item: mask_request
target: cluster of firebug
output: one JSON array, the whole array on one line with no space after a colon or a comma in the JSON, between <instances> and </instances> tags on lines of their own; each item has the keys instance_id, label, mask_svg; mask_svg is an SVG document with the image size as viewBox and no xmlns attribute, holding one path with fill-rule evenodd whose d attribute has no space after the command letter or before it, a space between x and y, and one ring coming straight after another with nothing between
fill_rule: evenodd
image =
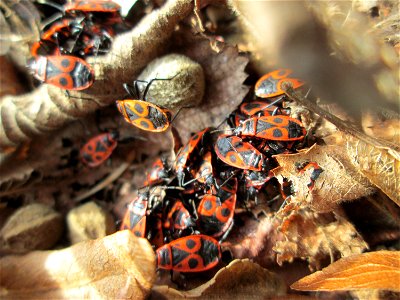
<instances>
[{"instance_id":1,"label":"cluster of firebug","mask_svg":"<svg viewBox=\"0 0 400 300\"><path fill-rule=\"evenodd\" d=\"M301 122L297 119L290 117L290 109L280 106L285 97L282 84L287 81L295 88L301 87L304 83L297 79L288 77L292 70L282 69L266 74L256 83L255 92L258 99L244 102L231 115L227 120L232 129L226 130L218 130L211 128L206 128L192 135L187 144L179 150L173 163L169 163L167 159L161 158L155 161L147 176L144 187L139 190L138 194L129 204L120 228L131 230L137 237L146 237L155 248L158 268L183 272L201 272L212 268L218 264L221 259L220 242L226 238L234 224L235 208L239 205L245 205L251 199L256 201L257 194L265 188L274 176L271 170L278 165L272 156L281 153L293 153L302 146L307 133ZM169 125L170 117L168 113L139 100L119 100L116 105L127 121L143 129L152 131ZM312 189L322 170L315 161L297 166L300 173L309 168L313 168L308 188ZM281 193L285 199L291 194L290 182L286 180L281 187ZM128 92L131 87L125 86ZM148 85L143 98L148 90Z\"/></svg>"},{"instance_id":2,"label":"cluster of firebug","mask_svg":"<svg viewBox=\"0 0 400 300\"><path fill-rule=\"evenodd\" d=\"M117 3L107 0L77 0L62 6L47 0L37 0L38 3L45 4L57 9L61 12L61 18L57 18L45 27L48 28L41 34L41 39L33 44L31 48L31 53L32 57L28 63L28 66L31 70L34 76L39 80L65 90L81 90L89 88L94 83L94 71L91 65L85 61L85 57L92 55L96 55L107 52L110 48L115 33L114 26L123 22L120 12L120 7Z\"/></svg>"}]
</instances>

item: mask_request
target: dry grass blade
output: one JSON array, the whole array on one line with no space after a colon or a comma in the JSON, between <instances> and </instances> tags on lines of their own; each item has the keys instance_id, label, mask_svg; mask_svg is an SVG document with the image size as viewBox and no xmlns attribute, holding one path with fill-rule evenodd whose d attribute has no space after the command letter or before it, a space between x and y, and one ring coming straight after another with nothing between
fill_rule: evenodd
<instances>
[{"instance_id":1,"label":"dry grass blade","mask_svg":"<svg viewBox=\"0 0 400 300\"><path fill-rule=\"evenodd\" d=\"M322 270L303 278L291 285L291 289L306 291L330 291L347 290L370 289L380 289L400 291L400 251L378 251L366 253L343 258Z\"/></svg>"},{"instance_id":2,"label":"dry grass blade","mask_svg":"<svg viewBox=\"0 0 400 300\"><path fill-rule=\"evenodd\" d=\"M24 256L8 256L0 260L0 295L2 299L57 299L82 299L86 298L105 299L145 299L149 292L155 279L155 255L149 243L145 239L137 238L129 231L121 231L104 238L80 243L68 248L57 251L36 251Z\"/></svg>"}]
</instances>

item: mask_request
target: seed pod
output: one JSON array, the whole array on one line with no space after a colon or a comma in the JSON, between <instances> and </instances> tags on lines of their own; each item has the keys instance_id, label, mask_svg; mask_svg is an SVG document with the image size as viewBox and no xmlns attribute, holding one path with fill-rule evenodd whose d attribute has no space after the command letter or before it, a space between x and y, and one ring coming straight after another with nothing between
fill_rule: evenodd
<instances>
[{"instance_id":1,"label":"seed pod","mask_svg":"<svg viewBox=\"0 0 400 300\"><path fill-rule=\"evenodd\" d=\"M153 79L171 79L169 80L159 80L153 82L149 89L146 99L148 101L170 109L178 109L184 106L195 106L201 103L204 94L205 82L202 66L198 63L183 55L177 54L170 54L154 60L143 70L137 79L143 80L148 82ZM146 84L139 85L142 92Z\"/></svg>"}]
</instances>

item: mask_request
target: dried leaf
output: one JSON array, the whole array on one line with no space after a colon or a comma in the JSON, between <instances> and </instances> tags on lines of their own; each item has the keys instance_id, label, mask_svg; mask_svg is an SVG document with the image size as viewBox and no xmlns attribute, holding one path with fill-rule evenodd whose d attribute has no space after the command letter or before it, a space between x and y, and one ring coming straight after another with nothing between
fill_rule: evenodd
<instances>
[{"instance_id":1,"label":"dried leaf","mask_svg":"<svg viewBox=\"0 0 400 300\"><path fill-rule=\"evenodd\" d=\"M362 120L362 125L364 132L370 136L375 137L373 136L398 144L400 140L400 124L399 115L394 114L394 115L383 116L383 111L380 115L376 112L366 111L368 112L363 113Z\"/></svg>"},{"instance_id":2,"label":"dried leaf","mask_svg":"<svg viewBox=\"0 0 400 300\"><path fill-rule=\"evenodd\" d=\"M169 299L189 298L206 299L264 299L269 297L285 295L286 288L282 280L274 274L256 264L251 262L247 259L243 260L234 260L226 267L218 271L214 277L206 283L194 289L187 291L180 291L164 286L155 286L153 289L153 295L158 298Z\"/></svg>"},{"instance_id":3,"label":"dried leaf","mask_svg":"<svg viewBox=\"0 0 400 300\"><path fill-rule=\"evenodd\" d=\"M174 126L179 129L179 133L184 143L186 142L192 133L201 130L206 127L217 126L240 104L245 96L249 92L249 87L242 84L248 75L244 70L248 62L248 57L239 54L237 48L231 46L225 45L221 51L217 53L210 46L210 40L198 36L194 36L188 31L181 30L175 37L173 50L185 55L202 65L206 82L206 88L203 102L198 106L192 109L186 109L181 112L178 118L174 122Z\"/></svg>"},{"instance_id":4,"label":"dried leaf","mask_svg":"<svg viewBox=\"0 0 400 300\"><path fill-rule=\"evenodd\" d=\"M311 268L320 268L320 264L328 255L333 259L335 254L340 253L341 256L348 256L355 253L360 253L369 247L356 230L352 224L345 219L338 216L335 217L331 214L318 214L314 212L309 208L302 208L294 203L290 203L281 211L279 216L282 220L280 228L277 229L284 234L285 238L277 242L273 249L277 252L277 261L281 266L285 260L291 262L296 258L307 259Z\"/></svg>"},{"instance_id":5,"label":"dried leaf","mask_svg":"<svg viewBox=\"0 0 400 300\"><path fill-rule=\"evenodd\" d=\"M269 217L265 217L258 220L252 218L248 218L243 225L229 235L229 236L222 246L230 251L233 257L242 259L249 258L262 265L265 266L275 263L276 258L276 254L272 249L276 242L276 241L281 239L281 234L276 229L277 225Z\"/></svg>"},{"instance_id":6,"label":"dried leaf","mask_svg":"<svg viewBox=\"0 0 400 300\"><path fill-rule=\"evenodd\" d=\"M398 205L400 206L400 153L393 149L379 146L367 142L363 140L354 138L349 136L347 139L347 153L352 163L356 166L360 173L367 177L370 181L378 187Z\"/></svg>"},{"instance_id":7,"label":"dried leaf","mask_svg":"<svg viewBox=\"0 0 400 300\"><path fill-rule=\"evenodd\" d=\"M41 298L54 299L81 299L85 298L108 299L145 299L149 293L155 278L155 256L151 246L146 239L136 238L130 231L121 231L104 238L91 241L82 242L71 247L57 251L42 251L33 252L24 256L10 256L0 259L0 296L4 299L14 299L18 298L29 299Z\"/></svg>"},{"instance_id":8,"label":"dried leaf","mask_svg":"<svg viewBox=\"0 0 400 300\"><path fill-rule=\"evenodd\" d=\"M15 95L19 94L24 91L24 88L21 81L18 79L18 75L17 70L11 61L5 56L0 56L0 64L2 68L2 72L0 74L0 97L7 95Z\"/></svg>"},{"instance_id":9,"label":"dried leaf","mask_svg":"<svg viewBox=\"0 0 400 300\"><path fill-rule=\"evenodd\" d=\"M370 289L383 289L387 290L400 291L400 251L378 251L376 252L365 253L343 258L332 264L322 270L303 278L291 285L291 289L306 291L332 291L347 290Z\"/></svg>"},{"instance_id":10,"label":"dried leaf","mask_svg":"<svg viewBox=\"0 0 400 300\"><path fill-rule=\"evenodd\" d=\"M360 175L358 173L345 155L343 154L345 150L340 146L324 146L314 145L306 150L295 154L279 155L274 156L277 160L280 166L279 168L272 170L282 184L283 179L282 176L287 178L291 181L295 191L295 200L299 202L305 201L309 202L313 209L318 212L328 212L334 209L338 203L348 200L353 200L371 194L374 190L367 180ZM323 171L315 182L314 188L310 192L307 185L310 181L310 176L313 168L306 170L303 174L299 174L299 170L296 167L296 163L312 162L317 162Z\"/></svg>"},{"instance_id":11,"label":"dried leaf","mask_svg":"<svg viewBox=\"0 0 400 300\"><path fill-rule=\"evenodd\" d=\"M20 67L25 67L25 61L20 59L22 55L28 55L29 49L28 44L39 39L40 33L40 15L36 7L32 2L24 0L22 1L5 0L0 2L0 9L1 7L0 18L0 55L4 55L8 54L13 57L13 60L18 62Z\"/></svg>"},{"instance_id":12,"label":"dried leaf","mask_svg":"<svg viewBox=\"0 0 400 300\"><path fill-rule=\"evenodd\" d=\"M9 251L13 253L24 253L33 250L43 250L51 248L58 241L62 234L63 230L63 220L60 214L47 205L39 204L36 203L22 207L9 217L0 232L0 249L3 251Z\"/></svg>"}]
</instances>

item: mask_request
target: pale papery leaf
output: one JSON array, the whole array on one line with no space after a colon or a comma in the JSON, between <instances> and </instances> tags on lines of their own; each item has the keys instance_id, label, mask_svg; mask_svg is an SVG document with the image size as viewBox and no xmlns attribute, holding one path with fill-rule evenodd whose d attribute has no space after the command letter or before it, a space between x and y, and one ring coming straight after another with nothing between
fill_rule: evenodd
<instances>
[{"instance_id":1,"label":"pale papery leaf","mask_svg":"<svg viewBox=\"0 0 400 300\"><path fill-rule=\"evenodd\" d=\"M38 251L22 256L8 256L0 259L0 294L2 299L14 299L18 298L29 299L45 298L50 299L82 299L86 298L107 299L146 299L155 280L155 253L146 239L136 237L129 231L121 231L98 240L82 242L68 248L56 251Z\"/></svg>"},{"instance_id":2,"label":"pale papery leaf","mask_svg":"<svg viewBox=\"0 0 400 300\"><path fill-rule=\"evenodd\" d=\"M346 149L350 160L359 171L362 174L378 187L398 205L400 206L400 153L393 149L384 147L380 147L371 143L348 136L347 141Z\"/></svg>"},{"instance_id":3,"label":"pale papery leaf","mask_svg":"<svg viewBox=\"0 0 400 300\"><path fill-rule=\"evenodd\" d=\"M373 252L365 253L342 258L322 270L303 278L291 285L292 289L304 291L334 291L347 290L370 289L378 289L400 291L400 251L377 251Z\"/></svg>"},{"instance_id":4,"label":"pale papery leaf","mask_svg":"<svg viewBox=\"0 0 400 300\"><path fill-rule=\"evenodd\" d=\"M338 215L328 214L319 214L313 211L308 207L303 207L294 202L289 202L279 213L278 217L281 221L280 226L277 230L283 234L284 238L277 242L273 249L277 252L277 261L280 266L286 261L291 262L296 258L307 259L311 269L319 269L323 260L330 255L331 259L338 253L342 256L348 256L355 253L360 253L369 247L351 223Z\"/></svg>"},{"instance_id":5,"label":"pale papery leaf","mask_svg":"<svg viewBox=\"0 0 400 300\"><path fill-rule=\"evenodd\" d=\"M309 203L314 210L318 212L328 212L334 209L339 202L353 200L371 194L374 190L370 183L358 173L347 157L344 153L345 149L341 146L320 146L315 144L310 148L295 154L282 154L274 156L281 166L273 170L281 184L284 177L291 181L295 190L294 199L299 202L305 201ZM310 178L313 168L306 170L302 175L297 168L296 163L304 164L308 162L316 162L324 170L315 182L314 188L310 191L307 185L310 183Z\"/></svg>"}]
</instances>

